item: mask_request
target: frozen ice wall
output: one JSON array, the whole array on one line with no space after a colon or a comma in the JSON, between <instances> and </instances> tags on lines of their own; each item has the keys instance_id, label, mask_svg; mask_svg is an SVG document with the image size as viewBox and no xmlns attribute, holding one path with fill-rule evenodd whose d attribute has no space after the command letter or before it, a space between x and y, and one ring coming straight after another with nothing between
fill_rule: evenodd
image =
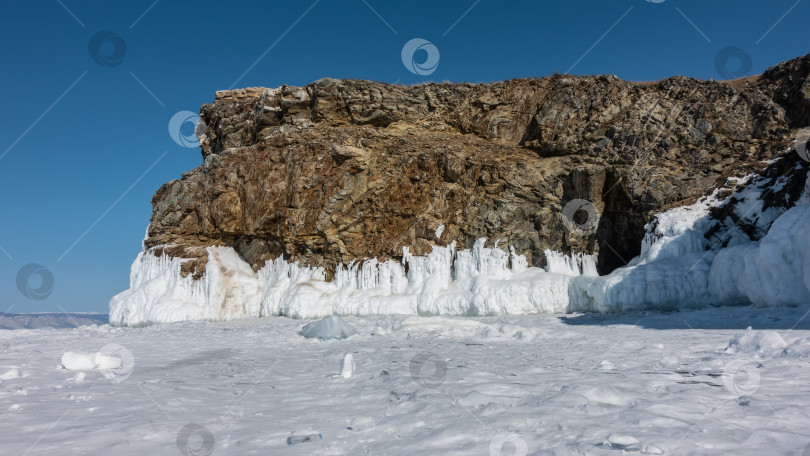
<instances>
[{"instance_id":1,"label":"frozen ice wall","mask_svg":"<svg viewBox=\"0 0 810 456\"><path fill-rule=\"evenodd\" d=\"M208 247L209 258L206 267L206 274L199 280L194 280L191 275L182 277L180 272L183 260L165 255L157 257L148 252L140 253L131 268L129 289L113 297L110 303L110 323L116 325L130 325L187 320L226 320L246 316L258 316L261 291L256 275L249 266L233 249L226 247Z\"/></svg>"},{"instance_id":2,"label":"frozen ice wall","mask_svg":"<svg viewBox=\"0 0 810 456\"><path fill-rule=\"evenodd\" d=\"M325 282L323 271L306 269L279 259L269 262L258 274L263 292L261 303L261 315L282 315L298 318L312 318L330 315L410 314L423 315L477 315L563 311L567 303L566 292L568 277L547 273L541 269L529 268L523 256L496 248L485 248L485 239L479 239L471 250L456 251L455 244L445 247L435 246L430 254L416 258L405 248L402 263L372 259L338 267L333 281ZM540 275L555 278L537 281L531 278ZM546 285L555 284L556 297Z\"/></svg>"},{"instance_id":3,"label":"frozen ice wall","mask_svg":"<svg viewBox=\"0 0 810 456\"><path fill-rule=\"evenodd\" d=\"M573 253L567 255L547 249L544 253L547 261L547 265L544 269L549 272L574 276L582 275L591 276L598 276L596 265L596 257L592 255Z\"/></svg>"},{"instance_id":4,"label":"frozen ice wall","mask_svg":"<svg viewBox=\"0 0 810 456\"><path fill-rule=\"evenodd\" d=\"M155 256L148 252L141 253L132 265L130 289L114 297L110 304L110 320L112 324L131 325L188 320L226 320L235 318L281 315L297 318L313 318L331 315L407 314L422 315L475 315L565 312L568 305L567 290L570 279L583 270L595 273L594 258L574 255L567 257L548 251L550 264L560 264L547 270L529 267L524 256L497 248L486 248L484 239L479 239L472 249L457 251L454 243L447 247L435 246L429 255L415 257L405 248L402 262L369 260L338 267L333 281L326 282L323 269L303 267L280 258L270 261L255 274L233 249L226 247L209 247L209 258L204 277L196 282L191 276L181 277L182 259Z\"/></svg>"}]
</instances>

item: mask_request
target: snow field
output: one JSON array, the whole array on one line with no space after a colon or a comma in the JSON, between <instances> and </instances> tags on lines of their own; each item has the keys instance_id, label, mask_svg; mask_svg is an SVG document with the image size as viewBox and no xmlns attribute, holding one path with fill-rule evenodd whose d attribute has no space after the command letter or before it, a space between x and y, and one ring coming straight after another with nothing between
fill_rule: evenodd
<instances>
[{"instance_id":1,"label":"snow field","mask_svg":"<svg viewBox=\"0 0 810 456\"><path fill-rule=\"evenodd\" d=\"M664 313L589 314L473 317L422 317L396 315L342 318L344 324L357 332L343 339L318 340L297 334L311 322L278 317L220 322L182 322L116 330L105 325L93 327L0 331L0 373L16 368L22 375L0 382L2 452L6 454L66 454L175 455L207 448L215 454L498 454L614 455L619 454L801 454L810 442L810 324L807 306L764 308L750 306ZM123 347L133 355L134 367L122 381L106 378L102 370L70 371L60 365L65 353L98 354L108 345ZM351 365L351 376L341 375Z\"/></svg>"}]
</instances>

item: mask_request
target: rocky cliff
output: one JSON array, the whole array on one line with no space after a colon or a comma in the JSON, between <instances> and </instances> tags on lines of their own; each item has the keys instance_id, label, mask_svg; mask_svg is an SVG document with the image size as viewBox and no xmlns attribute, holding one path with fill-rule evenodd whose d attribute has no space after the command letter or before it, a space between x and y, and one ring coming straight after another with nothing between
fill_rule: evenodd
<instances>
[{"instance_id":1,"label":"rocky cliff","mask_svg":"<svg viewBox=\"0 0 810 456\"><path fill-rule=\"evenodd\" d=\"M633 83L610 76L577 77L565 75L482 84L433 83L409 87L367 81L323 79L303 87L255 88L217 92L214 102L203 106L197 132L202 150L203 165L162 186L153 197L153 212L145 245L154 254L184 259L182 275L204 276L209 246L231 246L256 270L279 256L302 265L323 267L328 281L338 265L359 259L400 259L406 246L416 256L455 242L459 249L470 248L481 237L525 256L530 266L545 266L544 250L598 254L598 271L605 275L639 254L645 226L657 211L688 204L737 178L763 169L767 161L785 153L795 132L810 123L810 55L778 65L759 76L724 82L674 77L657 82Z\"/></svg>"}]
</instances>

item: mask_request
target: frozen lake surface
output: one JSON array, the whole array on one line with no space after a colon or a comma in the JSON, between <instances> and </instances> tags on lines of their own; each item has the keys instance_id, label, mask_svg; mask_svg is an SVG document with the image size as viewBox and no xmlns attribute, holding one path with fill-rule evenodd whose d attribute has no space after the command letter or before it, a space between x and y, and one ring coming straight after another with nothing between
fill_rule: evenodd
<instances>
[{"instance_id":1,"label":"frozen lake surface","mask_svg":"<svg viewBox=\"0 0 810 456\"><path fill-rule=\"evenodd\" d=\"M345 339L319 340L297 334L308 321L280 317L214 322L173 323L139 328L112 328L103 324L64 329L43 328L0 331L0 426L2 454L98 454L145 455L214 454L403 454L557 454L668 454L801 455L810 441L810 322L808 308L716 308L683 312L489 317L483 318L386 316L343 319L358 331Z\"/></svg>"}]
</instances>

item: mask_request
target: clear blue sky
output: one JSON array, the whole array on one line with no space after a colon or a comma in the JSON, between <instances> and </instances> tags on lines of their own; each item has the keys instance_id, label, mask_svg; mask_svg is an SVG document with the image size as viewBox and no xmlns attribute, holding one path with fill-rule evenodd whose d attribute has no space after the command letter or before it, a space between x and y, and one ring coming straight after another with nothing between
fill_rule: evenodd
<instances>
[{"instance_id":1,"label":"clear blue sky","mask_svg":"<svg viewBox=\"0 0 810 456\"><path fill-rule=\"evenodd\" d=\"M482 82L563 72L578 74L615 74L628 80L655 80L674 74L717 79L740 74L740 62L750 57L749 74L759 73L772 65L810 52L806 18L810 15L810 3L791 0L716 0L506 1L484 0L445 1L329 0L231 2L215 1L132 0L127 2L62 0L2 2L0 6L0 85L3 99L0 114L0 215L0 312L106 311L110 296L127 288L130 264L140 250L151 211L150 199L160 185L201 164L200 148L183 148L168 135L169 118L181 110L197 112L201 104L212 101L215 91L232 87L302 85L325 76L415 84L428 81ZM430 41L439 51L439 64L430 75L419 75L407 70L400 57L404 44L415 37ZM18 288L17 273L30 262L44 266L53 276L53 287L43 291L45 299L28 299ZM95 55L104 65L91 58L92 38L105 29L120 37L106 40ZM729 46L739 48L722 66L725 74L717 74L717 54ZM36 292L47 274L33 275L27 285ZM423 49L415 54L418 63L428 55Z\"/></svg>"}]
</instances>

